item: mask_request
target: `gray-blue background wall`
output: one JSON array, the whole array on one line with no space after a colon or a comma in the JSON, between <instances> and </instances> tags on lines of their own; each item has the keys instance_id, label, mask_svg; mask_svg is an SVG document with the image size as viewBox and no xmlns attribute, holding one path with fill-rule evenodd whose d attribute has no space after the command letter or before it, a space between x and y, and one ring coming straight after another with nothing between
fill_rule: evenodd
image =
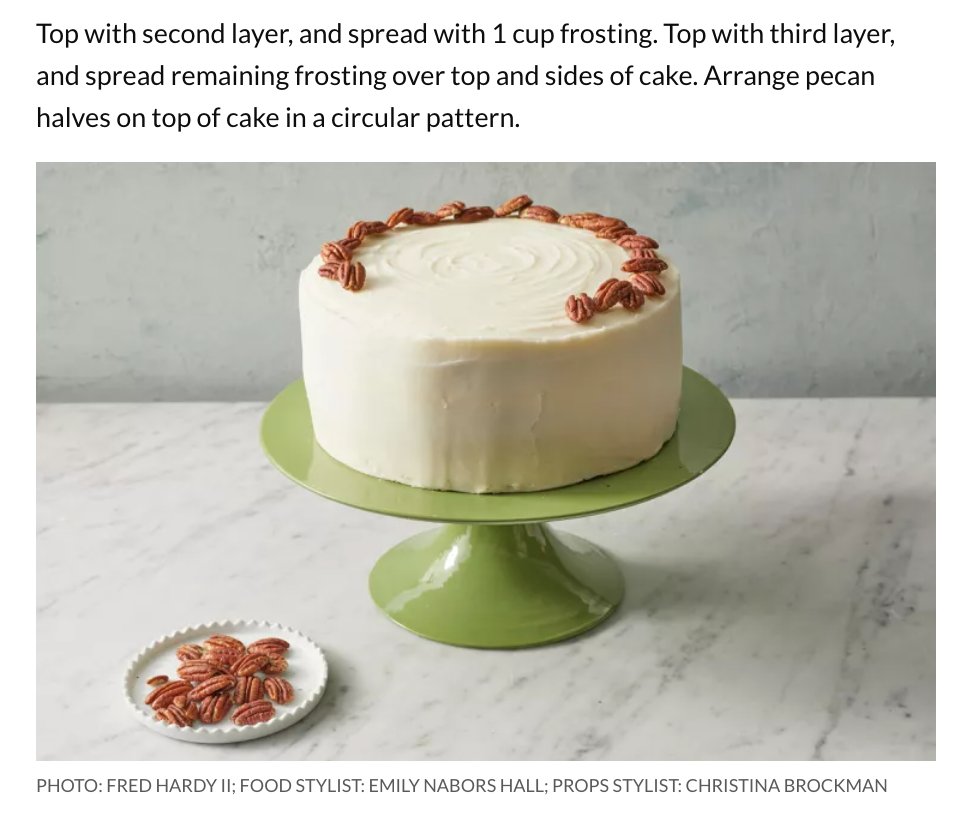
<instances>
[{"instance_id":1,"label":"gray-blue background wall","mask_svg":"<svg viewBox=\"0 0 967 830\"><path fill-rule=\"evenodd\" d=\"M38 164L37 172L37 395L42 401L266 400L300 374L296 278L324 241L338 237L356 219L381 219L401 205L432 209L451 199L491 206L523 191L565 213L588 209L620 217L657 239L675 258L683 274L686 361L735 396L934 395L935 391L935 166L931 164L402 164Z\"/></svg>"}]
</instances>

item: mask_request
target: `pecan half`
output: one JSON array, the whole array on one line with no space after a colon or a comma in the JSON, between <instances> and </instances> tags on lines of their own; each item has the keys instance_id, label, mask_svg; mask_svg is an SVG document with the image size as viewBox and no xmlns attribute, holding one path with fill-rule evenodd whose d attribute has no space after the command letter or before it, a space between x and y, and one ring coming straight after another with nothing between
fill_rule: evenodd
<instances>
[{"instance_id":1,"label":"pecan half","mask_svg":"<svg viewBox=\"0 0 967 830\"><path fill-rule=\"evenodd\" d=\"M200 720L204 723L209 724L213 724L221 722L232 708L232 695L228 692L218 692L203 699L199 705Z\"/></svg>"},{"instance_id":2,"label":"pecan half","mask_svg":"<svg viewBox=\"0 0 967 830\"><path fill-rule=\"evenodd\" d=\"M249 702L260 700L264 697L263 681L259 678L255 676L240 677L235 687L234 694L234 704L239 705Z\"/></svg>"},{"instance_id":3,"label":"pecan half","mask_svg":"<svg viewBox=\"0 0 967 830\"><path fill-rule=\"evenodd\" d=\"M522 194L507 201L498 207L493 214L497 217L504 217L528 207L534 203L529 196Z\"/></svg>"},{"instance_id":4,"label":"pecan half","mask_svg":"<svg viewBox=\"0 0 967 830\"><path fill-rule=\"evenodd\" d=\"M386 224L389 228L393 228L400 224L403 224L407 223L414 212L412 208L405 207L393 212L387 220Z\"/></svg>"},{"instance_id":5,"label":"pecan half","mask_svg":"<svg viewBox=\"0 0 967 830\"><path fill-rule=\"evenodd\" d=\"M626 281L610 278L601 284L596 292L594 300L597 311L606 311L622 301L628 293L634 290L632 284Z\"/></svg>"},{"instance_id":6,"label":"pecan half","mask_svg":"<svg viewBox=\"0 0 967 830\"><path fill-rule=\"evenodd\" d=\"M181 661L200 659L204 654L202 646L195 644L183 644L176 650L176 657Z\"/></svg>"},{"instance_id":7,"label":"pecan half","mask_svg":"<svg viewBox=\"0 0 967 830\"><path fill-rule=\"evenodd\" d=\"M635 235L631 236L625 236L620 238L617 243L622 247L627 248L643 248L656 249L660 246L655 240L647 236L641 235Z\"/></svg>"},{"instance_id":8,"label":"pecan half","mask_svg":"<svg viewBox=\"0 0 967 830\"><path fill-rule=\"evenodd\" d=\"M201 701L206 697L217 692L225 690L234 686L237 678L228 675L220 674L202 682L188 692L188 699L194 701Z\"/></svg>"},{"instance_id":9,"label":"pecan half","mask_svg":"<svg viewBox=\"0 0 967 830\"><path fill-rule=\"evenodd\" d=\"M241 650L217 647L206 649L205 654L203 659L210 663L222 666L230 666L244 654L244 648Z\"/></svg>"},{"instance_id":10,"label":"pecan half","mask_svg":"<svg viewBox=\"0 0 967 830\"><path fill-rule=\"evenodd\" d=\"M216 634L208 637L203 644L203 648L209 651L216 648L223 648L244 651L245 647L243 643L237 639L228 635Z\"/></svg>"},{"instance_id":11,"label":"pecan half","mask_svg":"<svg viewBox=\"0 0 967 830\"><path fill-rule=\"evenodd\" d=\"M206 657L205 660L214 669L216 674L232 674L230 664L222 663L211 657ZM236 652L232 652L236 657L240 656Z\"/></svg>"},{"instance_id":12,"label":"pecan half","mask_svg":"<svg viewBox=\"0 0 967 830\"><path fill-rule=\"evenodd\" d=\"M565 308L568 317L573 321L577 323L584 323L590 320L594 316L595 310L595 305L593 300L584 292L577 296L572 295L567 299Z\"/></svg>"},{"instance_id":13,"label":"pecan half","mask_svg":"<svg viewBox=\"0 0 967 830\"><path fill-rule=\"evenodd\" d=\"M363 233L364 236L381 234L386 232L390 228L383 221L374 221L365 223L364 222Z\"/></svg>"},{"instance_id":14,"label":"pecan half","mask_svg":"<svg viewBox=\"0 0 967 830\"><path fill-rule=\"evenodd\" d=\"M183 711L174 706L168 706L157 713L169 724L183 728L191 726L192 722Z\"/></svg>"},{"instance_id":15,"label":"pecan half","mask_svg":"<svg viewBox=\"0 0 967 830\"><path fill-rule=\"evenodd\" d=\"M354 239L346 237L338 241L338 244L350 253L356 250L362 243L362 239Z\"/></svg>"},{"instance_id":16,"label":"pecan half","mask_svg":"<svg viewBox=\"0 0 967 830\"><path fill-rule=\"evenodd\" d=\"M461 201L452 201L442 206L436 211L436 215L442 219L450 217L460 217L467 206Z\"/></svg>"},{"instance_id":17,"label":"pecan half","mask_svg":"<svg viewBox=\"0 0 967 830\"><path fill-rule=\"evenodd\" d=\"M532 205L521 210L518 215L522 218L542 221L548 223L558 223L560 215L554 209L546 206Z\"/></svg>"},{"instance_id":18,"label":"pecan half","mask_svg":"<svg viewBox=\"0 0 967 830\"><path fill-rule=\"evenodd\" d=\"M268 661L261 670L267 675L274 675L281 674L288 670L288 664L286 658L279 654L268 654Z\"/></svg>"},{"instance_id":19,"label":"pecan half","mask_svg":"<svg viewBox=\"0 0 967 830\"><path fill-rule=\"evenodd\" d=\"M274 716L275 712L274 706L268 701L264 700L260 700L240 705L233 713L231 717L232 722L238 726L246 726L268 721Z\"/></svg>"},{"instance_id":20,"label":"pecan half","mask_svg":"<svg viewBox=\"0 0 967 830\"><path fill-rule=\"evenodd\" d=\"M270 699L277 704L286 704L290 702L294 699L294 690L290 682L280 677L269 677L264 682L265 691Z\"/></svg>"},{"instance_id":21,"label":"pecan half","mask_svg":"<svg viewBox=\"0 0 967 830\"><path fill-rule=\"evenodd\" d=\"M459 221L467 223L481 221L494 217L494 211L492 207L486 206L467 207L459 216Z\"/></svg>"},{"instance_id":22,"label":"pecan half","mask_svg":"<svg viewBox=\"0 0 967 830\"><path fill-rule=\"evenodd\" d=\"M261 670L267 664L269 659L267 655L251 654L247 654L240 658L232 665L231 670L239 678L252 675Z\"/></svg>"},{"instance_id":23,"label":"pecan half","mask_svg":"<svg viewBox=\"0 0 967 830\"><path fill-rule=\"evenodd\" d=\"M588 220L601 217L601 214L590 212L570 214L560 216L558 222L562 224L573 227L583 227L582 223Z\"/></svg>"},{"instance_id":24,"label":"pecan half","mask_svg":"<svg viewBox=\"0 0 967 830\"><path fill-rule=\"evenodd\" d=\"M277 654L282 654L290 648L290 644L281 638L272 638L264 638L251 643L247 649L249 654L264 654L268 655Z\"/></svg>"},{"instance_id":25,"label":"pecan half","mask_svg":"<svg viewBox=\"0 0 967 830\"><path fill-rule=\"evenodd\" d=\"M620 301L621 305L628 310L635 311L641 308L645 301L645 294L632 285L632 290L624 295Z\"/></svg>"},{"instance_id":26,"label":"pecan half","mask_svg":"<svg viewBox=\"0 0 967 830\"><path fill-rule=\"evenodd\" d=\"M338 277L339 281L344 289L355 292L359 291L364 287L366 276L366 272L362 263L356 262L354 263L345 263L348 267L339 270Z\"/></svg>"},{"instance_id":27,"label":"pecan half","mask_svg":"<svg viewBox=\"0 0 967 830\"><path fill-rule=\"evenodd\" d=\"M352 259L352 251L343 246L341 242L327 242L321 246L320 254L325 263L348 261Z\"/></svg>"},{"instance_id":28,"label":"pecan half","mask_svg":"<svg viewBox=\"0 0 967 830\"><path fill-rule=\"evenodd\" d=\"M169 680L168 676L164 675L158 675L150 678L146 680L147 685L152 686L159 686L164 684L168 682Z\"/></svg>"},{"instance_id":29,"label":"pecan half","mask_svg":"<svg viewBox=\"0 0 967 830\"><path fill-rule=\"evenodd\" d=\"M627 223L622 219L615 217L601 217L601 218L589 220L585 225L585 229L597 232L603 231L611 229L624 228L628 227Z\"/></svg>"},{"instance_id":30,"label":"pecan half","mask_svg":"<svg viewBox=\"0 0 967 830\"><path fill-rule=\"evenodd\" d=\"M627 226L624 221L613 217L601 216L583 217L573 220L570 226L594 232L597 232L611 228L618 228Z\"/></svg>"},{"instance_id":31,"label":"pecan half","mask_svg":"<svg viewBox=\"0 0 967 830\"><path fill-rule=\"evenodd\" d=\"M187 696L181 695L174 699L168 708L174 708L179 710L188 720L193 721L197 719L199 715L198 705L193 701L188 701Z\"/></svg>"},{"instance_id":32,"label":"pecan half","mask_svg":"<svg viewBox=\"0 0 967 830\"><path fill-rule=\"evenodd\" d=\"M185 687L171 689L166 691L153 701L151 707L156 710L160 710L171 705L178 696L188 693L191 689L191 684L187 683Z\"/></svg>"},{"instance_id":33,"label":"pecan half","mask_svg":"<svg viewBox=\"0 0 967 830\"><path fill-rule=\"evenodd\" d=\"M178 669L178 674L182 679L197 682L206 680L218 674L224 673L222 670L222 664L214 663L208 659L203 660L197 660L185 661Z\"/></svg>"},{"instance_id":34,"label":"pecan half","mask_svg":"<svg viewBox=\"0 0 967 830\"><path fill-rule=\"evenodd\" d=\"M345 262L336 262L324 264L319 270L319 275L341 283L346 277L352 267L352 263L347 261ZM239 652L232 652L236 655L236 660ZM227 662L234 662L234 659Z\"/></svg>"},{"instance_id":35,"label":"pecan half","mask_svg":"<svg viewBox=\"0 0 967 830\"><path fill-rule=\"evenodd\" d=\"M628 279L636 289L646 296L660 296L665 294L665 289L658 278L654 274L646 273L635 273Z\"/></svg>"},{"instance_id":36,"label":"pecan half","mask_svg":"<svg viewBox=\"0 0 967 830\"><path fill-rule=\"evenodd\" d=\"M622 224L608 227L595 233L598 238L614 241L624 236L629 236L637 234L636 230L627 226Z\"/></svg>"},{"instance_id":37,"label":"pecan half","mask_svg":"<svg viewBox=\"0 0 967 830\"><path fill-rule=\"evenodd\" d=\"M195 721L198 717L198 706L193 703L189 703L187 698L183 695L179 695L167 706L155 712L154 719L166 721L177 726L193 726Z\"/></svg>"},{"instance_id":38,"label":"pecan half","mask_svg":"<svg viewBox=\"0 0 967 830\"><path fill-rule=\"evenodd\" d=\"M383 233L390 229L386 223L380 221L360 222L355 223L347 232L347 237L360 240L366 236Z\"/></svg>"},{"instance_id":39,"label":"pecan half","mask_svg":"<svg viewBox=\"0 0 967 830\"><path fill-rule=\"evenodd\" d=\"M584 229L594 233L597 237L597 234L604 230L611 231L625 227L624 223L619 220L602 219L600 220L589 220L593 223L591 226Z\"/></svg>"},{"instance_id":40,"label":"pecan half","mask_svg":"<svg viewBox=\"0 0 967 830\"><path fill-rule=\"evenodd\" d=\"M439 217L434 213L420 211L412 213L407 222L408 224L415 225L435 225L441 221Z\"/></svg>"},{"instance_id":41,"label":"pecan half","mask_svg":"<svg viewBox=\"0 0 967 830\"><path fill-rule=\"evenodd\" d=\"M169 704L177 695L186 693L191 690L192 686L190 682L180 679L167 682L163 685L156 687L145 699L145 704L149 705L156 709L159 709ZM163 701L160 705L156 705L159 701Z\"/></svg>"},{"instance_id":42,"label":"pecan half","mask_svg":"<svg viewBox=\"0 0 967 830\"><path fill-rule=\"evenodd\" d=\"M641 257L632 259L623 263L621 267L624 272L659 272L667 268L667 263L660 259L654 258Z\"/></svg>"}]
</instances>

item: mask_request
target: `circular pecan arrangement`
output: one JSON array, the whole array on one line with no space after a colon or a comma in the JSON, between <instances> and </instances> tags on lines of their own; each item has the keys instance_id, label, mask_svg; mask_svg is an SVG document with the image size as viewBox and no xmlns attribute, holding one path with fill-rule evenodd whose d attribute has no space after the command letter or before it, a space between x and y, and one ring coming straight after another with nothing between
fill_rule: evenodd
<instances>
[{"instance_id":1,"label":"circular pecan arrangement","mask_svg":"<svg viewBox=\"0 0 967 830\"><path fill-rule=\"evenodd\" d=\"M511 216L581 229L594 233L597 238L613 242L627 251L629 259L622 264L621 271L632 275L626 279L609 278L598 289L593 300L585 293L568 296L564 311L572 321L582 324L591 320L597 312L606 311L618 305L632 312L640 309L648 298L662 297L666 292L658 277L669 266L654 253L659 246L653 238L640 234L620 219L592 212L561 215L554 208L534 204L529 196L522 194L505 202L495 209L488 206L467 207L463 201L452 201L431 212L405 207L393 212L386 221L358 221L351 226L342 240L323 243L320 253L323 263L318 270L319 276L340 283L344 289L357 293L365 286L366 270L360 262L353 263L353 254L367 236L385 233L401 225L428 226L446 222L470 223ZM285 670L285 659L271 661L271 668L262 669L267 674L277 674Z\"/></svg>"},{"instance_id":2,"label":"circular pecan arrangement","mask_svg":"<svg viewBox=\"0 0 967 830\"><path fill-rule=\"evenodd\" d=\"M205 725L217 724L228 718L236 726L253 725L271 720L276 714L275 705L287 705L295 699L295 691L291 683L281 676L289 667L286 655L291 645L279 637L262 638L247 646L236 638L216 633L200 644L182 644L176 650L174 656L180 663L177 670L178 679L169 680L167 675L155 675L145 682L152 688L144 702L155 711L155 719L180 728L194 728L196 720ZM356 223L365 226L377 223Z\"/></svg>"}]
</instances>

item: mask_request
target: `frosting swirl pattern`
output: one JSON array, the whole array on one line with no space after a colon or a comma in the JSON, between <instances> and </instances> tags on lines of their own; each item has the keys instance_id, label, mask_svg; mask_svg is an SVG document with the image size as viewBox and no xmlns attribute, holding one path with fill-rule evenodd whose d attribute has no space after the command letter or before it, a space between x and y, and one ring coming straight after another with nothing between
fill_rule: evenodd
<instances>
[{"instance_id":1,"label":"frosting swirl pattern","mask_svg":"<svg viewBox=\"0 0 967 830\"><path fill-rule=\"evenodd\" d=\"M362 317L386 333L402 331L424 338L514 339L537 340L586 336L586 330L634 323L629 314L598 315L585 329L576 330L563 311L568 295L593 294L603 281L618 274L629 253L621 247L582 229L516 218L508 218L479 223L444 222L433 227L399 227L387 233L367 237L353 257L367 269L366 291L354 296L321 279L315 288L318 301L333 313L348 320ZM677 282L671 267L662 280ZM648 314L647 306L637 314Z\"/></svg>"}]
</instances>

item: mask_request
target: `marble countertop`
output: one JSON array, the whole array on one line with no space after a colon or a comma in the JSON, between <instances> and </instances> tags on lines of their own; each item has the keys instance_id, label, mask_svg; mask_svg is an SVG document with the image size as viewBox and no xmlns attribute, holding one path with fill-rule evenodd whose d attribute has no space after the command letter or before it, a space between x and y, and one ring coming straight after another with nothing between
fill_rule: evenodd
<instances>
[{"instance_id":1,"label":"marble countertop","mask_svg":"<svg viewBox=\"0 0 967 830\"><path fill-rule=\"evenodd\" d=\"M554 646L510 653L451 648L412 636L383 618L367 596L367 573L382 551L422 526L329 503L290 483L263 459L256 434L263 404L39 405L37 562L38 758L42 760L611 759L689 760L932 759L935 753L935 404L933 400L737 400L738 434L730 452L709 474L655 502L596 517L558 524L609 549L619 560L629 585L619 613L589 635ZM133 653L156 637L188 624L223 618L270 619L303 630L323 646L331 660L331 684L319 708L302 723L263 740L229 746L201 746L169 740L139 726L123 707L119 676Z\"/></svg>"}]
</instances>

